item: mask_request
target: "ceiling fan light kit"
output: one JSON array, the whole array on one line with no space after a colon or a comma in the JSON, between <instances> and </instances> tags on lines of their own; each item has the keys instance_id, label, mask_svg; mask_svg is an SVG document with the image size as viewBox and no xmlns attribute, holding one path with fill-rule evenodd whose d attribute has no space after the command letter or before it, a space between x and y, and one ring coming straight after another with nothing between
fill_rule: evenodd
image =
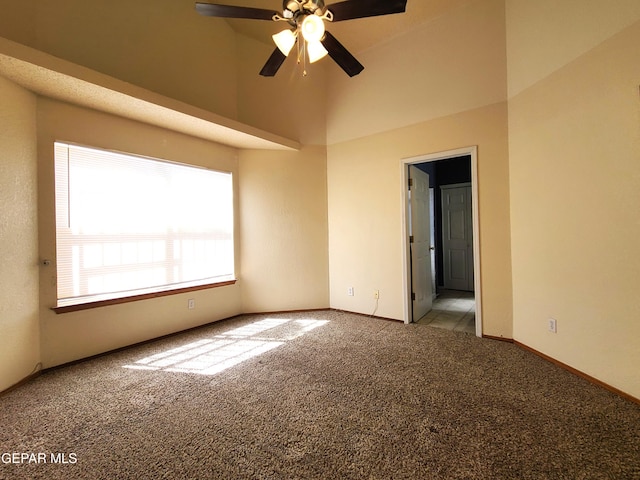
<instances>
[{"instance_id":1,"label":"ceiling fan light kit","mask_svg":"<svg viewBox=\"0 0 640 480\"><path fill-rule=\"evenodd\" d=\"M308 58L310 63L314 63L323 58L329 53L324 47L320 41L307 41L307 52Z\"/></svg>"},{"instance_id":2,"label":"ceiling fan light kit","mask_svg":"<svg viewBox=\"0 0 640 480\"><path fill-rule=\"evenodd\" d=\"M283 0L282 15L275 11L257 8L204 3L196 3L196 11L202 15L226 18L234 18L279 21L287 22L290 27L272 36L276 48L260 72L264 76L274 76L295 45L300 35L304 41L300 46L299 52L312 64L328 55L351 77L360 73L364 68L338 40L325 29L325 21L331 22L406 12L406 0L347 0L326 6L323 0Z\"/></svg>"},{"instance_id":3,"label":"ceiling fan light kit","mask_svg":"<svg viewBox=\"0 0 640 480\"><path fill-rule=\"evenodd\" d=\"M312 14L305 17L301 25L301 31L304 38L307 42L320 41L324 37L325 29L323 20L319 16Z\"/></svg>"},{"instance_id":4,"label":"ceiling fan light kit","mask_svg":"<svg viewBox=\"0 0 640 480\"><path fill-rule=\"evenodd\" d=\"M286 56L289 54L296 42L297 38L296 34L291 30L286 29L272 36L274 42L281 52Z\"/></svg>"}]
</instances>

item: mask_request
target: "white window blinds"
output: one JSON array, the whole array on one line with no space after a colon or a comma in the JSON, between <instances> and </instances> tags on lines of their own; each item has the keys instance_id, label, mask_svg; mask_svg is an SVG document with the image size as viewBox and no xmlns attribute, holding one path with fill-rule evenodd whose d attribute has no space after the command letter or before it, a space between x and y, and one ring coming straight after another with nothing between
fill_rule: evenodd
<instances>
[{"instance_id":1,"label":"white window blinds","mask_svg":"<svg viewBox=\"0 0 640 480\"><path fill-rule=\"evenodd\" d=\"M233 202L232 174L163 161L56 142L55 149L57 272L58 307L234 280Z\"/></svg>"}]
</instances>

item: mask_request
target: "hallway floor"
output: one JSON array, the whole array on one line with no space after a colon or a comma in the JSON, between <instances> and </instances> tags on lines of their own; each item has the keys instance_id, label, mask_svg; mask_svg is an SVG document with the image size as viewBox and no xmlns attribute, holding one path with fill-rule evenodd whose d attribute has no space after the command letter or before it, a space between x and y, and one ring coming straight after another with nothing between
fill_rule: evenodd
<instances>
[{"instance_id":1,"label":"hallway floor","mask_svg":"<svg viewBox=\"0 0 640 480\"><path fill-rule=\"evenodd\" d=\"M434 301L432 310L417 322L418 324L473 334L475 335L475 300L473 292L449 290L441 290L438 296Z\"/></svg>"}]
</instances>

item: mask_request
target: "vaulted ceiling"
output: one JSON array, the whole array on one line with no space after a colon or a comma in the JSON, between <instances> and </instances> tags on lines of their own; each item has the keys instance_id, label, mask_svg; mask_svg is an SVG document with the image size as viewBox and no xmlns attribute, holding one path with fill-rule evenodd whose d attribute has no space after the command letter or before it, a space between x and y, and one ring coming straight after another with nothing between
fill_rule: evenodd
<instances>
[{"instance_id":1,"label":"vaulted ceiling","mask_svg":"<svg viewBox=\"0 0 640 480\"><path fill-rule=\"evenodd\" d=\"M458 8L475 0L408 0L406 13L352 20L328 25L327 29L339 39L342 44L355 54L424 23L447 12ZM283 26L278 22L238 19L226 19L235 31L262 42L272 45L271 35L282 30ZM200 0L206 3L216 3L229 5L271 9L278 11L282 11L282 0ZM326 5L339 2L341 0L326 0Z\"/></svg>"}]
</instances>

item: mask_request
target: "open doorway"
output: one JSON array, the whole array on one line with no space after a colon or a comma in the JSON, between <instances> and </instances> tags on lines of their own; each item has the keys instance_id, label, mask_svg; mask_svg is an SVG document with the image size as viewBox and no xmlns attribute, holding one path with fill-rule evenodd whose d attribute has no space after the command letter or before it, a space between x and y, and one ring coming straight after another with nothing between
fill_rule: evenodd
<instances>
[{"instance_id":1,"label":"open doorway","mask_svg":"<svg viewBox=\"0 0 640 480\"><path fill-rule=\"evenodd\" d=\"M405 322L431 323L435 326L482 335L481 296L479 250L477 185L477 150L475 146L461 149L405 159L401 161L403 189L403 246L404 262ZM417 220L411 206L416 204L409 186L411 176L423 171L429 179L431 206L425 221L430 222L432 260L428 264L433 265L429 274L435 282L433 298L427 313L422 309L413 310L417 299L421 293L416 294L416 268L421 268L412 257L416 251L414 232L420 232L423 220Z\"/></svg>"}]
</instances>

